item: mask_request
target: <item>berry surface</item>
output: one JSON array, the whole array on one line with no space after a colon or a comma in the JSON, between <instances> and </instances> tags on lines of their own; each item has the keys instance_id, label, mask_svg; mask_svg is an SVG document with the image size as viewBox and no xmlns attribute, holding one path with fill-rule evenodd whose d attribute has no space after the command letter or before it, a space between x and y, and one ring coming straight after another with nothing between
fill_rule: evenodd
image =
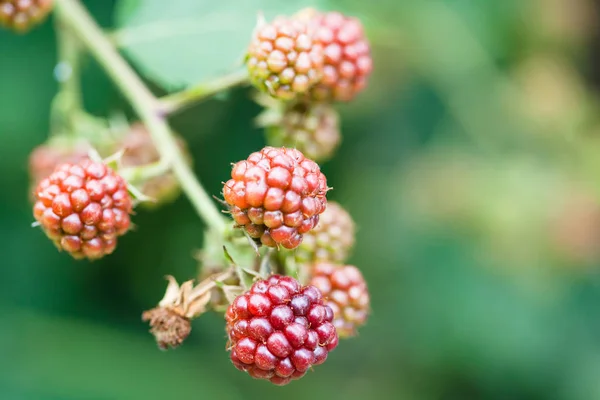
<instances>
[{"instance_id":1,"label":"berry surface","mask_svg":"<svg viewBox=\"0 0 600 400\"><path fill-rule=\"evenodd\" d=\"M283 17L279 17L270 23L261 23L256 29L248 50L246 63L252 83L260 90L276 98L283 100L290 100L305 93L320 80L323 72L323 49L321 45L313 40L307 25L298 19L290 19Z\"/></svg>"},{"instance_id":2,"label":"berry surface","mask_svg":"<svg viewBox=\"0 0 600 400\"><path fill-rule=\"evenodd\" d=\"M255 378L268 380L277 385L284 385L303 376L313 366L322 364L326 360L328 355L338 344L338 337L333 322L333 310L323 303L321 292L313 286L301 286L297 280L288 276L273 275L267 279L258 281L245 293L237 297L229 307L225 315L226 325L229 341L230 357L235 367Z\"/></svg>"},{"instance_id":3,"label":"berry surface","mask_svg":"<svg viewBox=\"0 0 600 400\"><path fill-rule=\"evenodd\" d=\"M132 200L128 192L126 182L111 169L102 163L86 159L76 164L65 163L56 168L52 174L40 182L35 191L34 217L48 237L53 241L58 248L67 252L77 259L84 258L97 259L113 252L116 246L118 237L126 233L130 227L130 215L132 211Z\"/></svg>"},{"instance_id":4,"label":"berry surface","mask_svg":"<svg viewBox=\"0 0 600 400\"><path fill-rule=\"evenodd\" d=\"M53 0L0 0L0 25L4 26L16 32L22 33L27 31L45 19L45 18L52 8Z\"/></svg>"},{"instance_id":5,"label":"berry surface","mask_svg":"<svg viewBox=\"0 0 600 400\"><path fill-rule=\"evenodd\" d=\"M348 337L355 336L357 332L357 328L365 324L369 313L370 302L370 298L365 280L359 269L351 265L336 265L329 263L317 263L313 267L310 283L319 289L322 293L326 304L334 311L334 318L333 323L340 337Z\"/></svg>"},{"instance_id":6,"label":"berry surface","mask_svg":"<svg viewBox=\"0 0 600 400\"><path fill-rule=\"evenodd\" d=\"M339 12L332 12L322 13L310 9L299 14L296 18L308 23L316 42L323 46L324 60L323 75L321 80L311 91L311 97L317 100L350 101L366 87L367 80L373 69L373 64L370 52L370 45L365 36L362 24L358 19L346 16Z\"/></svg>"},{"instance_id":7,"label":"berry surface","mask_svg":"<svg viewBox=\"0 0 600 400\"><path fill-rule=\"evenodd\" d=\"M265 147L261 151L253 153L245 160L236 163L233 167L230 179L224 184L223 193L225 201L230 205L230 212L236 224L244 229L250 237L266 246L273 247L283 246L288 249L296 248L302 241L303 235L315 227L319 220L319 216L327 206L326 193L328 189L326 179L315 162L304 157L297 149Z\"/></svg>"}]
</instances>

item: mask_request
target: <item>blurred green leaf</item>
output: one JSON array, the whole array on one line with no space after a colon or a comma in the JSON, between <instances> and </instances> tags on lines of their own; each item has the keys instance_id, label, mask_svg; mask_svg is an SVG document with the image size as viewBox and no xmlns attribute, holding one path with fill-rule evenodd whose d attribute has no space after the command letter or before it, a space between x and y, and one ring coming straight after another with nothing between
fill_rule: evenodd
<instances>
[{"instance_id":1,"label":"blurred green leaf","mask_svg":"<svg viewBox=\"0 0 600 400\"><path fill-rule=\"evenodd\" d=\"M309 6L326 6L327 0L295 1L280 2L275 0L221 1L210 1L180 0L170 1L167 6L162 0L148 0L143 2L136 0L121 0L116 9L116 23L121 30L116 34L117 43L146 76L165 88L172 90L203 81L231 70L243 62L244 52L257 21L258 15L262 13L267 19L279 14L290 14Z\"/></svg>"}]
</instances>

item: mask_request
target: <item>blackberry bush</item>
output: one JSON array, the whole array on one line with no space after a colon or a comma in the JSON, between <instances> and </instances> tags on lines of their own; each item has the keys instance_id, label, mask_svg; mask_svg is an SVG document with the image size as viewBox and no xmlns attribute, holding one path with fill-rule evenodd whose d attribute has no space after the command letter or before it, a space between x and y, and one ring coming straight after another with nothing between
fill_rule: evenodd
<instances>
[{"instance_id":1,"label":"blackberry bush","mask_svg":"<svg viewBox=\"0 0 600 400\"><path fill-rule=\"evenodd\" d=\"M59 249L75 258L95 260L114 252L118 238L130 230L134 204L164 203L183 191L207 227L198 258L201 268L195 278L180 282L170 275L164 296L157 305L141 314L161 350L179 347L192 332L192 320L209 311L224 312L230 358L236 368L256 378L282 386L305 375L309 369L324 362L343 336L348 336L365 321L369 299L362 275L350 266L327 267L320 262L344 262L353 244L354 225L349 214L336 203L327 203L328 181L317 163L332 157L340 142L339 115L330 102L350 99L364 87L371 68L367 42L357 20L334 13L282 16L268 22L261 18L254 30L246 32L249 44L244 56L245 65L237 71L159 98L151 92L77 0L54 0L59 54L55 74L60 89L51 105L51 138L31 152L29 162L35 223ZM260 119L269 132L267 147L249 153L247 158L232 165L231 178L223 183L221 211L194 174L186 143L168 124L169 116L201 100L240 84L252 83L267 110ZM140 120L130 124L122 113L107 117L91 116L85 109L81 91L81 58L84 53L93 57L113 81ZM46 0L0 0L0 23L16 30L25 30L45 16L53 2ZM301 285L296 264L309 271L314 285Z\"/></svg>"}]
</instances>

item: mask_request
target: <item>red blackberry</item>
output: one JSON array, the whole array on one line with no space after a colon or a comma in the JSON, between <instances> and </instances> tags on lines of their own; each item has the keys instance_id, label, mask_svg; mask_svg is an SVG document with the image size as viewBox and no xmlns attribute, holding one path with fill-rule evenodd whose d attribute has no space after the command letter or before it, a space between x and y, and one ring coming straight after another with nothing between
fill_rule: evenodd
<instances>
[{"instance_id":1,"label":"red blackberry","mask_svg":"<svg viewBox=\"0 0 600 400\"><path fill-rule=\"evenodd\" d=\"M274 275L265 280L257 281L249 291L237 297L229 307L225 315L226 321L226 328L229 338L230 357L235 367L246 372L254 378L268 380L277 385L284 385L305 375L306 371L314 365L322 364L326 360L328 353L338 345L338 338L335 327L332 323L333 313L330 307L323 304L321 293L313 286L302 286L293 277Z\"/></svg>"},{"instance_id":2,"label":"red blackberry","mask_svg":"<svg viewBox=\"0 0 600 400\"><path fill-rule=\"evenodd\" d=\"M248 50L246 63L252 83L258 88L276 98L283 100L290 100L301 94L307 93L310 88L318 82L322 75L323 59L323 49L321 45L314 42L306 24L297 19L290 19L283 17L279 17L270 23L261 22L257 27Z\"/></svg>"},{"instance_id":3,"label":"red blackberry","mask_svg":"<svg viewBox=\"0 0 600 400\"><path fill-rule=\"evenodd\" d=\"M366 283L360 271L355 266L347 265L343 266L326 263L318 263L313 266L310 284L318 288L322 293L327 305L332 308L334 315L333 323L337 330L340 337L347 337L356 335L356 330L366 322L368 316L370 304L370 299Z\"/></svg>"},{"instance_id":4,"label":"red blackberry","mask_svg":"<svg viewBox=\"0 0 600 400\"><path fill-rule=\"evenodd\" d=\"M47 178L41 181L35 191L35 204L33 208L34 216L46 234L60 250L65 250L75 258L97 259L113 252L117 243L117 237L126 233L130 227L130 219L129 215L132 211L132 201L127 189L126 182L105 164L86 159L76 164L63 163Z\"/></svg>"},{"instance_id":5,"label":"red blackberry","mask_svg":"<svg viewBox=\"0 0 600 400\"><path fill-rule=\"evenodd\" d=\"M347 259L355 241L355 227L352 218L342 206L335 202L329 202L327 208L320 217L319 222L313 230L304 235L303 241L294 253L295 260L301 264L311 264L317 261L326 261L335 263L339 263L343 262Z\"/></svg>"},{"instance_id":6,"label":"red blackberry","mask_svg":"<svg viewBox=\"0 0 600 400\"><path fill-rule=\"evenodd\" d=\"M318 162L325 161L331 157L341 141L339 125L339 115L331 105L324 103L310 103L303 101L268 109L259 117L259 121L264 121L267 126L266 134L268 143L276 147L281 146L292 147L298 149L308 157Z\"/></svg>"},{"instance_id":7,"label":"red blackberry","mask_svg":"<svg viewBox=\"0 0 600 400\"><path fill-rule=\"evenodd\" d=\"M52 9L53 0L0 0L0 25L4 26L17 32L25 32L42 21Z\"/></svg>"},{"instance_id":8,"label":"red blackberry","mask_svg":"<svg viewBox=\"0 0 600 400\"><path fill-rule=\"evenodd\" d=\"M367 79L373 69L369 43L365 36L362 24L358 19L346 16L338 12L321 13L308 8L297 15L298 19L308 23L314 35L315 41L323 46L325 64L323 68L323 75L321 81L311 91L312 97L317 100L351 101L366 85Z\"/></svg>"},{"instance_id":9,"label":"red blackberry","mask_svg":"<svg viewBox=\"0 0 600 400\"><path fill-rule=\"evenodd\" d=\"M288 249L296 248L302 242L302 235L314 228L318 224L320 214L325 210L327 186L326 179L315 162L306 158L300 151L294 149L266 147L259 152L252 153L247 160L236 163L233 167L230 179L224 185L223 193L225 201L230 205L230 211L236 223L245 229L249 236L267 246L274 247L280 245Z\"/></svg>"}]
</instances>

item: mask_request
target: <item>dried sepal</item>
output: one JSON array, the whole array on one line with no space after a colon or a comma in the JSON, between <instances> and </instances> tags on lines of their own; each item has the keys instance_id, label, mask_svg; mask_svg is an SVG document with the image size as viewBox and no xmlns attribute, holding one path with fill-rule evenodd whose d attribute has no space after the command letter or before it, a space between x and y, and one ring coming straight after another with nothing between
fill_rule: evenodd
<instances>
[{"instance_id":1,"label":"dried sepal","mask_svg":"<svg viewBox=\"0 0 600 400\"><path fill-rule=\"evenodd\" d=\"M150 324L150 331L155 337L159 348L164 349L175 348L182 344L191 331L191 320L206 312L211 298L211 291L234 274L233 269L211 275L194 287L194 280L189 280L179 285L173 276L167 276L168 284L164 296L156 307L143 313L142 320Z\"/></svg>"}]
</instances>

